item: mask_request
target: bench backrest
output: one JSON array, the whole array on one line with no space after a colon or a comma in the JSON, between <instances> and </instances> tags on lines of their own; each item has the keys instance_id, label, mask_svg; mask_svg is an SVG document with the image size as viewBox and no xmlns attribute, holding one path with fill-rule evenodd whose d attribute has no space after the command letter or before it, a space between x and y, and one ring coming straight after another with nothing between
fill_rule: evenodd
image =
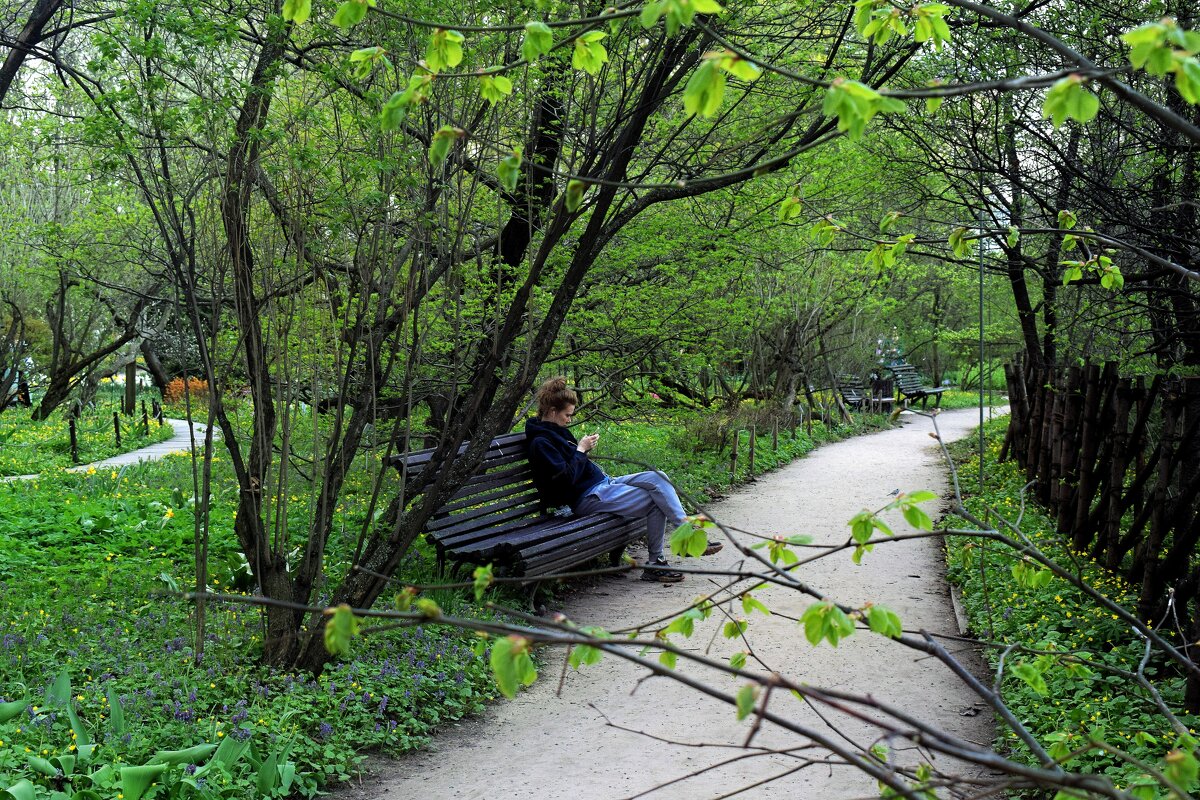
<instances>
[{"instance_id":1,"label":"bench backrest","mask_svg":"<svg viewBox=\"0 0 1200 800\"><path fill-rule=\"evenodd\" d=\"M506 528L515 528L528 524L529 518L544 516L534 485L527 454L525 432L501 435L492 440L480 468L434 515L426 526L426 533L437 541L461 543L485 532L489 535ZM429 464L434 448L391 456L387 463L412 478ZM463 444L458 453L465 452L467 445Z\"/></svg>"}]
</instances>

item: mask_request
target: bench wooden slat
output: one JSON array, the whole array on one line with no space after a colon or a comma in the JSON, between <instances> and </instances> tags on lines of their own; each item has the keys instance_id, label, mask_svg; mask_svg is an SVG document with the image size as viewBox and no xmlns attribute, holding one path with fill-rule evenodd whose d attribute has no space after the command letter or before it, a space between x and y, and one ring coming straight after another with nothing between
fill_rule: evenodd
<instances>
[{"instance_id":1,"label":"bench wooden slat","mask_svg":"<svg viewBox=\"0 0 1200 800\"><path fill-rule=\"evenodd\" d=\"M524 455L524 442L526 437L523 432L503 435L495 438L490 444L484 461L485 465L495 459L511 454L515 445L517 453ZM423 450L404 453L394 454L387 459L387 463L399 470L406 465L410 475L418 472L428 464L436 448L429 448ZM464 443L457 451L459 455L465 453L470 443Z\"/></svg>"},{"instance_id":2,"label":"bench wooden slat","mask_svg":"<svg viewBox=\"0 0 1200 800\"><path fill-rule=\"evenodd\" d=\"M496 502L512 497L522 495L534 490L532 482L528 479L517 482L509 480L498 482L489 487L492 490L463 496L456 500L449 502L438 510L437 515L452 514L477 505Z\"/></svg>"},{"instance_id":3,"label":"bench wooden slat","mask_svg":"<svg viewBox=\"0 0 1200 800\"><path fill-rule=\"evenodd\" d=\"M645 527L634 522L622 531L613 532L605 537L592 537L573 544L568 547L539 556L518 560L513 569L526 576L533 576L551 574L564 571L575 565L585 562L624 547L636 539Z\"/></svg>"},{"instance_id":4,"label":"bench wooden slat","mask_svg":"<svg viewBox=\"0 0 1200 800\"><path fill-rule=\"evenodd\" d=\"M448 502L452 502L477 493L484 492L503 485L514 484L523 481L532 481L532 472L527 463L520 463L495 471L473 476L458 490L453 494Z\"/></svg>"},{"instance_id":5,"label":"bench wooden slat","mask_svg":"<svg viewBox=\"0 0 1200 800\"><path fill-rule=\"evenodd\" d=\"M509 520L529 516L541 516L541 509L534 491L530 491L527 495L510 498L500 503L472 509L466 512L432 520L426 526L428 534L436 534L437 539L443 539L454 534L488 527Z\"/></svg>"},{"instance_id":6,"label":"bench wooden slat","mask_svg":"<svg viewBox=\"0 0 1200 800\"><path fill-rule=\"evenodd\" d=\"M486 530L460 533L446 542L456 551L472 551L479 548L481 542L493 543L498 547L506 547L512 550L517 550L527 543L568 534L582 526L586 526L589 516L582 517L559 518L550 516L518 520Z\"/></svg>"}]
</instances>

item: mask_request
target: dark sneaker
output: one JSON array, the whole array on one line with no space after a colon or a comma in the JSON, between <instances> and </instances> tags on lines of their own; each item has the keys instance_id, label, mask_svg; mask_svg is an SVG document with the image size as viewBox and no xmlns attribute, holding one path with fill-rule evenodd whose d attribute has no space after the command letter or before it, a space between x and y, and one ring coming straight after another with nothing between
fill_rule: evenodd
<instances>
[{"instance_id":1,"label":"dark sneaker","mask_svg":"<svg viewBox=\"0 0 1200 800\"><path fill-rule=\"evenodd\" d=\"M665 583L674 583L682 581L685 577L681 572L670 570L670 564L662 559L645 563L641 579L645 581Z\"/></svg>"}]
</instances>

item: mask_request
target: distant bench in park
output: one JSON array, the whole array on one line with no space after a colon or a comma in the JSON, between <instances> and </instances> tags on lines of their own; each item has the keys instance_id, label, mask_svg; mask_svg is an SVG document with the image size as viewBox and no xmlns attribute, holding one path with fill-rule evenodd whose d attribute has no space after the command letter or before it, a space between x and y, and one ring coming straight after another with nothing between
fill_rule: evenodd
<instances>
[{"instance_id":1,"label":"distant bench in park","mask_svg":"<svg viewBox=\"0 0 1200 800\"><path fill-rule=\"evenodd\" d=\"M921 377L914 366L906 363L901 363L886 367L893 374L898 399L903 399L907 405L909 401L920 400L922 409L926 407L929 398L935 398L935 407L940 407L941 395L947 388L926 386Z\"/></svg>"},{"instance_id":2,"label":"distant bench in park","mask_svg":"<svg viewBox=\"0 0 1200 800\"><path fill-rule=\"evenodd\" d=\"M466 564L494 565L498 573L515 577L538 577L567 571L607 553L611 564L617 564L626 546L645 534L645 520L624 518L611 514L562 515L549 513L541 504L534 487L524 432L502 435L492 440L484 460L474 475L435 513L423 531L435 547L439 572L444 573L449 564L454 573ZM387 462L410 480L428 466L434 448L390 456ZM458 451L466 452L466 443Z\"/></svg>"},{"instance_id":3,"label":"distant bench in park","mask_svg":"<svg viewBox=\"0 0 1200 800\"><path fill-rule=\"evenodd\" d=\"M860 410L881 412L890 411L896 399L892 397L890 382L875 378L868 381L853 375L843 375L838 378L839 389L844 402L848 407Z\"/></svg>"}]
</instances>

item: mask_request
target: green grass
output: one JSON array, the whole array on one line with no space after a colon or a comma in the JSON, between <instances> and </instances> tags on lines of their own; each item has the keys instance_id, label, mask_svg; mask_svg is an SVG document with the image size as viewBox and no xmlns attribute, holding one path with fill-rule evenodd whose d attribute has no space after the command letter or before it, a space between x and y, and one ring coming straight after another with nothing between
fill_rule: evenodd
<instances>
[{"instance_id":1,"label":"green grass","mask_svg":"<svg viewBox=\"0 0 1200 800\"><path fill-rule=\"evenodd\" d=\"M349 778L369 751L400 752L422 746L438 724L478 710L496 694L480 640L468 633L425 625L355 639L353 656L330 666L318 679L259 667L263 630L259 611L241 604L208 604L206 640L195 641L195 608L173 591L193 585L192 459L183 454L119 471L47 474L35 481L0 485L0 709L0 788L25 779L38 800L93 790L102 798L137 795L136 770L123 779L120 770L152 765L157 752L218 744L216 753L194 753L162 769L147 797L253 798L316 794L321 788ZM747 476L749 439L741 433L737 476L729 474L731 439L720 453L718 431L731 423L713 415L677 415L601 426L604 454L660 466L698 499L712 497ZM210 538L211 588L234 593L245 590L232 525L238 490L221 450L215 459ZM353 471L338 510L327 562L330 575L344 574L365 514L379 454L372 454ZM769 427L756 441L757 473L811 450L818 443L880 426L883 418L857 415L855 427L784 430L773 449ZM288 490L286 529L302 533L310 515L308 488L299 483ZM408 554L398 574L409 582L435 581L428 551L421 544ZM469 595L438 590L437 601L448 614L486 616ZM607 464L615 472L636 471L640 466ZM301 419L297 432L313 427Z\"/></svg>"},{"instance_id":2,"label":"green grass","mask_svg":"<svg viewBox=\"0 0 1200 800\"><path fill-rule=\"evenodd\" d=\"M8 408L0 417L0 476L23 475L70 467L76 463L71 460L69 425L66 416L60 412L43 421L32 421L30 408ZM84 413L76 423L79 463L84 464L134 450L170 438L174 433L169 425L161 426L151 418L147 429L143 426L140 412L131 417L121 416L121 444L116 443L111 407L103 406Z\"/></svg>"},{"instance_id":3,"label":"green grass","mask_svg":"<svg viewBox=\"0 0 1200 800\"><path fill-rule=\"evenodd\" d=\"M1194 748L1195 742L1181 742L1145 691L1121 672L1135 672L1144 653L1144 643L1124 624L1065 581L1024 568L1024 563L997 543L982 544L976 539L952 536L947 543L951 579L960 589L973 632L994 642L984 652L994 670L1005 647L1017 648L1006 656L1003 692L1006 703L1050 751L1072 769L1109 775L1122 788L1144 783L1143 771L1113 755L1087 746L1089 739L1100 739L1147 763L1169 770L1164 757L1173 747ZM1025 477L1012 462L996 462L1007 421L1003 418L987 424L986 492L977 492L974 437L956 445L969 508L975 515L998 514L1009 520L1017 519ZM1131 586L1087 559L1086 555L1071 553L1052 520L1036 507L1026 507L1021 528L1045 554L1064 565L1077 564L1084 579L1108 598L1131 610L1136 602ZM1158 691L1194 734L1200 718L1182 714L1184 680L1170 665L1155 657L1149 665ZM1033 764L1035 759L1011 731L1001 732L999 747Z\"/></svg>"},{"instance_id":4,"label":"green grass","mask_svg":"<svg viewBox=\"0 0 1200 800\"><path fill-rule=\"evenodd\" d=\"M979 396L978 391L966 391L951 389L943 393L941 399L941 407L948 410L966 408L979 407ZM1003 393L996 391L985 391L985 406L997 406L1005 404L1007 400Z\"/></svg>"}]
</instances>

